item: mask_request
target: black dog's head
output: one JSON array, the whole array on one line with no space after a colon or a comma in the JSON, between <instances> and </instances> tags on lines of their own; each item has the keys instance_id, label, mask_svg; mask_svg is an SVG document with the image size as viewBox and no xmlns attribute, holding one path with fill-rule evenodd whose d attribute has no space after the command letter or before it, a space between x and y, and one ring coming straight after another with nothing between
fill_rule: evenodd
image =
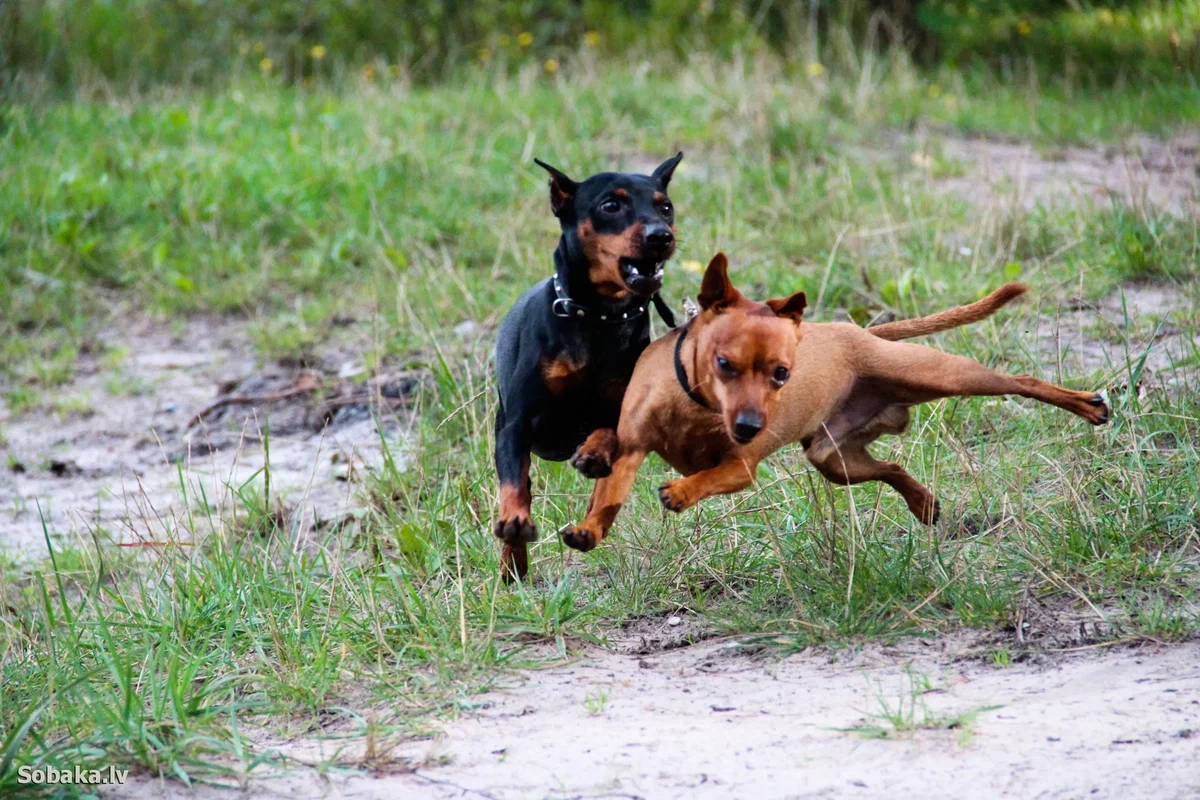
<instances>
[{"instance_id":1,"label":"black dog's head","mask_svg":"<svg viewBox=\"0 0 1200 800\"><path fill-rule=\"evenodd\" d=\"M664 262L675 253L674 208L666 192L672 175L683 154L679 153L663 163L650 176L628 173L601 173L577 183L558 170L535 158L535 162L551 173L550 196L553 213L560 221L568 252L581 254L587 262L589 280L599 294L620 300L631 294L651 296L661 288Z\"/></svg>"}]
</instances>

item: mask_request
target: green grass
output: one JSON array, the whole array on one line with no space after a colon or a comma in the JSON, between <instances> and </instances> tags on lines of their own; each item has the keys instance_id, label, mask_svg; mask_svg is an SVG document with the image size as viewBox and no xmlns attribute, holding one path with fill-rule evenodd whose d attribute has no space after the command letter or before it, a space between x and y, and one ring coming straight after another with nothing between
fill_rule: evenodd
<instances>
[{"instance_id":1,"label":"green grass","mask_svg":"<svg viewBox=\"0 0 1200 800\"><path fill-rule=\"evenodd\" d=\"M1200 378L1180 365L1175 393L1113 394L1114 423L1096 431L1056 410L1016 401L953 400L918 409L909 435L876 446L937 491L948 521L932 531L916 524L895 495L872 484L849 491L824 484L791 448L761 467L757 489L678 516L662 514L653 491L668 470L651 458L609 542L586 557L566 551L552 534L581 515L589 485L564 464L535 463L534 585L500 586L492 522L490 336L476 347L442 334L464 319L492 327L523 288L546 274L557 233L534 154L578 175L686 150L672 190L683 240L668 282L671 303L697 290L700 277L682 266L726 249L740 285L756 297L806 289L819 319L842 307L861 319L884 307L906 316L936 310L1020 276L1041 299L936 343L999 368L1091 388L1136 383L1143 345L1158 323L1137 318L1115 336L1129 356L1093 375L1060 374L1035 351L1029 330L1059 295L1104 296L1132 280L1173 285L1194 297L1198 225L1140 208L981 210L946 192L911 158L921 147L896 133L915 122L932 125L932 139L958 131L1022 135L1049 147L1065 141L1118 141L1140 127L1164 132L1196 120L1185 83L1089 92L1053 83L1014 85L986 75L923 74L894 59L851 73L795 78L767 57L732 66L698 57L685 67L590 64L548 76L540 69L430 89L364 82L304 89L247 78L224 90L66 103L34 98L0 110L0 388L11 413L49 408L99 327L132 312L175 318L198 312L253 319L253 342L264 359L300 356L331 340L335 314L358 318L348 334L369 364L422 366L434 375L417 408L413 456L375 463L361 493L367 515L299 548L269 486L269 468L232 494L237 513L221 516L215 497L179 497L203 543L152 551L111 547L107 530L38 564L0 569L0 787L12 789L16 764L116 763L152 773L235 785L281 762L246 735L256 725L302 731L350 708L359 730L384 739L421 733L429 718L470 707L470 695L504 669L562 659L585 642L606 642L626 620L684 607L719 630L753 635L782 649L967 627L1011 628L1028 597L1095 606L1114 622L1113 638L1194 636L1200 523ZM1194 333L1197 322L1177 314L1168 324ZM115 373L123 354L104 356Z\"/></svg>"},{"instance_id":2,"label":"green grass","mask_svg":"<svg viewBox=\"0 0 1200 800\"><path fill-rule=\"evenodd\" d=\"M871 687L877 709L867 710L867 719L875 720L841 730L869 739L911 738L923 731L956 731L957 743L961 746L968 744L973 736L975 722L979 715L1001 708L997 705L984 706L956 713L936 713L930 710L924 699L925 695L938 690L931 685L928 676L914 672L910 664L905 670L907 691L897 696L894 703L880 687Z\"/></svg>"}]
</instances>

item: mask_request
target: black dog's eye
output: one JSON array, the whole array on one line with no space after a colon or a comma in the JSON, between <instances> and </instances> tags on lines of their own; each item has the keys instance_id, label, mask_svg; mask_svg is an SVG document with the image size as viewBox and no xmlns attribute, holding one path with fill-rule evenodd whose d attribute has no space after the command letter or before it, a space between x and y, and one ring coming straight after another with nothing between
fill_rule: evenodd
<instances>
[{"instance_id":1,"label":"black dog's eye","mask_svg":"<svg viewBox=\"0 0 1200 800\"><path fill-rule=\"evenodd\" d=\"M790 376L790 372L788 368L781 366L775 368L771 379L779 386L784 385L788 380Z\"/></svg>"},{"instance_id":2,"label":"black dog's eye","mask_svg":"<svg viewBox=\"0 0 1200 800\"><path fill-rule=\"evenodd\" d=\"M612 214L618 213L620 211L621 207L620 203L614 199L610 199L603 202L600 206L600 210L605 213Z\"/></svg>"},{"instance_id":3,"label":"black dog's eye","mask_svg":"<svg viewBox=\"0 0 1200 800\"><path fill-rule=\"evenodd\" d=\"M669 203L663 203L660 207L660 213L664 218L669 219L673 216L673 206Z\"/></svg>"},{"instance_id":4,"label":"black dog's eye","mask_svg":"<svg viewBox=\"0 0 1200 800\"><path fill-rule=\"evenodd\" d=\"M731 376L737 374L737 371L732 365L724 356L716 356L716 363L720 371Z\"/></svg>"}]
</instances>

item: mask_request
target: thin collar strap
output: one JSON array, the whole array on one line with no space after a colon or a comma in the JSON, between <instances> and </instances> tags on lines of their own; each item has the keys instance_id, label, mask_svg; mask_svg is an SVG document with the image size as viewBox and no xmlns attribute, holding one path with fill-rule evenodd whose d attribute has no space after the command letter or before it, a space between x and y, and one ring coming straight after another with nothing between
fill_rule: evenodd
<instances>
[{"instance_id":1,"label":"thin collar strap","mask_svg":"<svg viewBox=\"0 0 1200 800\"><path fill-rule=\"evenodd\" d=\"M608 314L596 311L573 300L563 286L557 274L551 276L556 298L552 304L553 315L563 318L587 319L592 318L608 324L619 324L640 318L646 311L646 304L638 306L634 311ZM672 328L676 327L674 315L657 292L651 299L654 306L666 324Z\"/></svg>"},{"instance_id":2,"label":"thin collar strap","mask_svg":"<svg viewBox=\"0 0 1200 800\"><path fill-rule=\"evenodd\" d=\"M679 335L674 350L674 367L677 381L690 399L703 408L712 410L707 401L690 384L681 360L681 350L691 322L679 329Z\"/></svg>"}]
</instances>

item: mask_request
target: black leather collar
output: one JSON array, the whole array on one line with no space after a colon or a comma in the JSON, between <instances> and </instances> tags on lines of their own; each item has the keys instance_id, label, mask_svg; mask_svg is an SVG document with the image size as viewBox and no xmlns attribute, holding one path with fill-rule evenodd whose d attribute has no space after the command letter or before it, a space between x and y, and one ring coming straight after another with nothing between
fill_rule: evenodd
<instances>
[{"instance_id":1,"label":"black leather collar","mask_svg":"<svg viewBox=\"0 0 1200 800\"><path fill-rule=\"evenodd\" d=\"M681 351L684 340L690 327L690 322L680 329L676 345L674 349L674 367L677 380L681 387L692 401L703 408L711 410L711 408L703 396L690 386L689 381L681 360Z\"/></svg>"},{"instance_id":2,"label":"black leather collar","mask_svg":"<svg viewBox=\"0 0 1200 800\"><path fill-rule=\"evenodd\" d=\"M646 304L638 305L634 311L617 314L597 311L575 301L569 295L556 274L551 277L556 297L552 304L552 313L561 318L589 319L609 324L620 324L640 318L646 311ZM660 294L656 293L651 297L651 301L666 325L672 329L676 326L674 314L661 298Z\"/></svg>"}]
</instances>

